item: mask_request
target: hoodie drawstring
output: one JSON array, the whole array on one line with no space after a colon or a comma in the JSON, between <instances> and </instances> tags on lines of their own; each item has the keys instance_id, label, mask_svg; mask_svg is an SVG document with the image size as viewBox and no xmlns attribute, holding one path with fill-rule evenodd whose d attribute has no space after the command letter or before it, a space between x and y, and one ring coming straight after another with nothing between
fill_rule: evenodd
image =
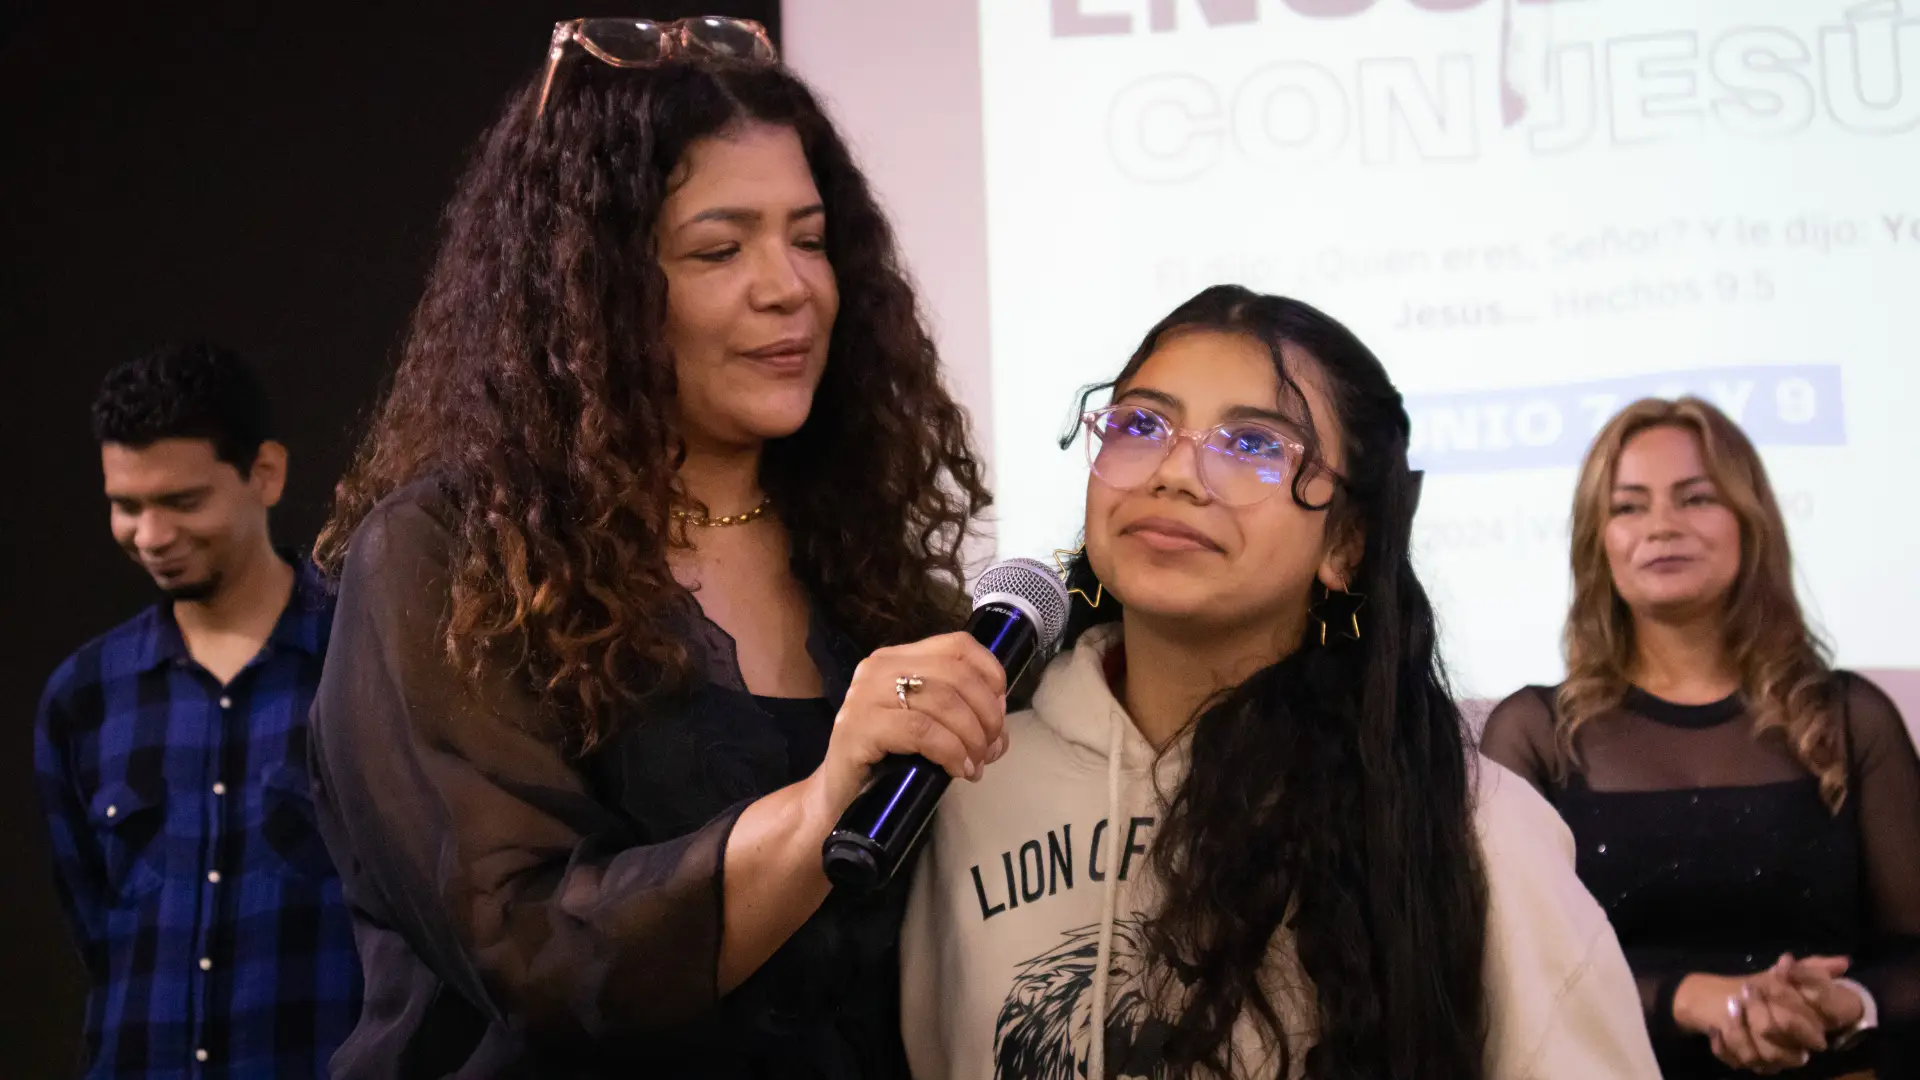
<instances>
[{"instance_id":1,"label":"hoodie drawstring","mask_svg":"<svg viewBox=\"0 0 1920 1080\"><path fill-rule=\"evenodd\" d=\"M1122 756L1125 719L1117 709L1109 714L1110 732L1108 755L1108 795L1107 828L1102 847L1107 873L1103 886L1102 906L1092 990L1091 1021L1092 1025L1088 1080L1105 1080L1105 1033L1113 934L1115 929L1119 876L1118 857L1122 780Z\"/></svg>"}]
</instances>

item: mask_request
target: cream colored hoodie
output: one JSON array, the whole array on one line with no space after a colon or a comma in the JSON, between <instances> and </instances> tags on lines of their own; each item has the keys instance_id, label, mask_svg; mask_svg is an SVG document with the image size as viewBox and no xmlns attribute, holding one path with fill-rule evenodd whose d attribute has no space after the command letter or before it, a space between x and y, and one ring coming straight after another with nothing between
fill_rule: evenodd
<instances>
[{"instance_id":1,"label":"cream colored hoodie","mask_svg":"<svg viewBox=\"0 0 1920 1080\"><path fill-rule=\"evenodd\" d=\"M976 784L955 784L945 796L919 861L902 938L903 1033L916 1080L1078 1080L1082 1077L1153 1075L1157 1023L1146 1017L1137 977L1141 926L1154 904L1144 860L1159 809L1150 774L1156 756L1109 690L1101 662L1118 629L1101 627L1047 669L1031 709L1009 717L1011 751ZM1485 972L1490 1028L1485 1057L1489 1080L1587 1080L1658 1077L1632 976L1604 914L1575 876L1572 836L1554 810L1525 782L1492 761L1479 760L1475 822L1491 893ZM1310 1000L1308 986L1283 930L1266 979L1275 1000ZM1249 1018L1236 1032L1236 1046L1251 1075L1272 1075L1272 1053ZM1298 1009L1286 1017L1297 1073L1313 1028ZM1159 763L1162 790L1171 790L1184 764L1170 754ZM1088 1034L1104 1028L1110 1036L1097 1046Z\"/></svg>"}]
</instances>

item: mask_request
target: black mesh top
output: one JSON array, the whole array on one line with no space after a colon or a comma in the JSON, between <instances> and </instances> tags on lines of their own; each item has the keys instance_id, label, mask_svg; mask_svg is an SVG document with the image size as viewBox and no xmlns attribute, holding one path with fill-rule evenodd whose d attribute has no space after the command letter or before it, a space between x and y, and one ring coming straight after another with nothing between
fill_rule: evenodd
<instances>
[{"instance_id":1,"label":"black mesh top","mask_svg":"<svg viewBox=\"0 0 1920 1080\"><path fill-rule=\"evenodd\" d=\"M1780 954L1850 956L1853 977L1875 995L1882 1030L1850 1050L1816 1055L1806 1068L1779 1075L1833 1077L1879 1064L1881 1077L1920 1075L1908 1054L1920 1013L1920 762L1898 710L1880 689L1856 675L1835 673L1848 763L1848 797L1835 815L1778 730L1758 736L1739 695L1706 705L1679 705L1631 688L1621 706L1584 724L1577 734L1577 767L1566 768L1556 740L1555 688L1527 687L1497 705L1484 730L1482 752L1527 778L1559 809L1577 840L1577 873L1608 913L1635 973L1664 1075L1675 1078L1740 1076L1714 1060L1705 1038L1678 1032L1671 1015L1672 994L1681 977L1694 972L1739 976L1769 967Z\"/></svg>"},{"instance_id":2,"label":"black mesh top","mask_svg":"<svg viewBox=\"0 0 1920 1080\"><path fill-rule=\"evenodd\" d=\"M896 941L906 877L872 900L836 894L743 985L722 997L717 987L725 845L742 808L814 768L859 653L817 617L807 645L825 683L825 701L755 700L742 682L731 639L689 604L684 635L707 677L686 699L654 708L581 760L533 736L541 706L523 673L502 667L471 679L448 662L443 644L449 591L447 501L430 486L416 484L378 506L354 534L342 578L333 640L311 719L317 822L341 873L365 970L366 1002L359 1025L332 1062L340 1080L639 1077L882 1077L905 1074L898 1027Z\"/></svg>"}]
</instances>

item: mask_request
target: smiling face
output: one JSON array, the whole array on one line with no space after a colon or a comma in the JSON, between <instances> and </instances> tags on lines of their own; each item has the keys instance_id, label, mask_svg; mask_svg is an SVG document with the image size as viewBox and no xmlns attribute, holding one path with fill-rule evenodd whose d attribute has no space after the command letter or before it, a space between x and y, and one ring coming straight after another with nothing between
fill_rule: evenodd
<instances>
[{"instance_id":1,"label":"smiling face","mask_svg":"<svg viewBox=\"0 0 1920 1080\"><path fill-rule=\"evenodd\" d=\"M1697 613L1716 613L1724 608L1740 569L1742 557L1741 524L1708 471L1699 435L1686 426L1664 425L1644 429L1624 442L1614 472L1610 505L1603 536L1608 565L1616 591L1633 612L1669 618Z\"/></svg>"},{"instance_id":2,"label":"smiling face","mask_svg":"<svg viewBox=\"0 0 1920 1080\"><path fill-rule=\"evenodd\" d=\"M1304 508L1291 496L1297 446L1315 431L1329 469L1342 467L1341 430L1325 390L1319 365L1310 354L1288 343L1282 354L1305 403L1284 392L1271 354L1264 344L1246 335L1199 329L1169 333L1133 375L1116 387L1114 405L1140 405L1172 427L1194 433L1226 428L1203 447L1195 439L1167 437L1170 449L1156 466L1115 469L1103 464L1089 476L1085 529L1087 558L1100 581L1123 603L1129 616L1155 619L1205 633L1269 632L1289 644L1298 639L1315 577L1333 588L1344 587L1347 571L1344 547L1337 558L1328 533L1328 512ZM1304 485L1306 501L1322 508L1332 499L1334 480L1321 470ZM1267 496L1247 503L1248 485L1227 479L1229 469L1271 477ZM1136 438L1159 422L1134 413L1128 421ZM1112 453L1116 441L1110 437L1101 453Z\"/></svg>"},{"instance_id":3,"label":"smiling face","mask_svg":"<svg viewBox=\"0 0 1920 1080\"><path fill-rule=\"evenodd\" d=\"M165 438L139 448L111 442L101 445L104 487L110 510L110 526L116 541L172 600L201 601L213 598L267 542L268 509L280 500L285 480L286 452L277 442L264 442L246 476L216 456L211 440L196 438Z\"/></svg>"},{"instance_id":4,"label":"smiling face","mask_svg":"<svg viewBox=\"0 0 1920 1080\"><path fill-rule=\"evenodd\" d=\"M656 245L667 282L668 306L665 336L675 362L682 432L690 448L737 448L792 434L804 424L823 373L838 303L836 279L825 249L825 210L797 133L791 128L757 124L692 144L675 173L656 231Z\"/></svg>"}]
</instances>

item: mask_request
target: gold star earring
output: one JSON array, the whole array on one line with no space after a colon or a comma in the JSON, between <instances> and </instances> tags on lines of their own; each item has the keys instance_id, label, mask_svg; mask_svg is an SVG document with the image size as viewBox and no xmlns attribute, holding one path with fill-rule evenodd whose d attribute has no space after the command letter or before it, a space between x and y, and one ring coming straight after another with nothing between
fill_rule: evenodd
<instances>
[{"instance_id":1,"label":"gold star earring","mask_svg":"<svg viewBox=\"0 0 1920 1080\"><path fill-rule=\"evenodd\" d=\"M1063 580L1067 578L1069 571L1067 562L1078 558L1086 551L1084 542L1078 549L1056 549L1053 554L1056 568ZM1069 587L1068 592L1069 596L1078 596L1092 608L1098 608L1104 595L1104 585L1096 580L1096 590L1091 597L1084 590L1077 587Z\"/></svg>"},{"instance_id":2,"label":"gold star earring","mask_svg":"<svg viewBox=\"0 0 1920 1080\"><path fill-rule=\"evenodd\" d=\"M1337 636L1358 642L1362 635L1357 613L1364 604L1365 596L1345 589L1334 590L1321 584L1322 598L1310 606L1309 614L1320 623L1320 645L1325 646L1328 642L1329 622L1341 628L1334 631Z\"/></svg>"}]
</instances>

